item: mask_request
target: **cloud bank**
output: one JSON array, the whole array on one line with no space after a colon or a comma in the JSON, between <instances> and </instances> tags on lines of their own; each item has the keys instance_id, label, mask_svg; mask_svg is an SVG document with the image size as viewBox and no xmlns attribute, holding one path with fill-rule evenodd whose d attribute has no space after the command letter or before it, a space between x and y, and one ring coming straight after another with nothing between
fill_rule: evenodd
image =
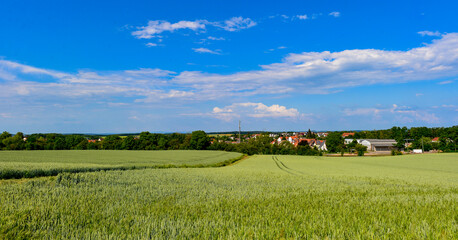
<instances>
[{"instance_id":1,"label":"cloud bank","mask_svg":"<svg viewBox=\"0 0 458 240\"><path fill-rule=\"evenodd\" d=\"M343 110L342 113L346 116L358 116L365 117L363 116L371 117L375 119L385 118L386 119L396 119L397 122L404 123L410 123L416 121L427 122L425 123L434 124L439 122L439 118L433 113L431 113L426 109L416 109L412 107L408 106L400 106L394 103L391 107L387 107L359 108L354 108L352 109L348 108Z\"/></svg>"},{"instance_id":2,"label":"cloud bank","mask_svg":"<svg viewBox=\"0 0 458 240\"><path fill-rule=\"evenodd\" d=\"M113 96L128 98L135 102L152 102L168 99L203 101L228 98L236 96L278 95L295 93L308 94L328 94L351 87L379 84L392 84L428 80L439 80L445 83L451 83L442 79L458 76L458 33L448 33L426 45L405 51L391 51L372 49L358 49L335 52L314 52L292 53L288 55L280 62L262 66L256 70L236 72L231 74L221 74L198 71L183 71L178 73L173 71L152 68L117 71L101 71L81 70L75 73L39 68L6 60L0 60L0 93L3 97L26 96L39 100L44 96L58 96L63 99L78 96L89 96L100 99L108 98ZM201 48L194 51L213 53ZM196 26L182 24L178 26Z\"/></svg>"},{"instance_id":3,"label":"cloud bank","mask_svg":"<svg viewBox=\"0 0 458 240\"><path fill-rule=\"evenodd\" d=\"M245 116L253 118L277 118L298 119L302 116L297 109L293 108L286 108L285 106L281 106L277 104L269 106L262 103L245 102L247 103L235 103L231 105L222 108L214 107L212 113L208 114L213 117L226 121L231 121L242 116Z\"/></svg>"}]
</instances>

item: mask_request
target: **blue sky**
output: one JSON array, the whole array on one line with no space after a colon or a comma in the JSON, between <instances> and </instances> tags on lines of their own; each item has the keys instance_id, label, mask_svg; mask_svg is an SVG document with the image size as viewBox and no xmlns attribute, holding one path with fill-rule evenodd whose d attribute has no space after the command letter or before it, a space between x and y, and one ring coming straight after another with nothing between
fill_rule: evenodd
<instances>
[{"instance_id":1,"label":"blue sky","mask_svg":"<svg viewBox=\"0 0 458 240\"><path fill-rule=\"evenodd\" d=\"M14 132L80 132L113 133L146 131L157 132L186 132L195 130L216 131L236 130L239 118L244 130L326 130L381 129L395 126L449 126L458 124L458 4L454 1L284 1L280 2L252 1L86 1L18 1L0 2L0 129Z\"/></svg>"}]
</instances>

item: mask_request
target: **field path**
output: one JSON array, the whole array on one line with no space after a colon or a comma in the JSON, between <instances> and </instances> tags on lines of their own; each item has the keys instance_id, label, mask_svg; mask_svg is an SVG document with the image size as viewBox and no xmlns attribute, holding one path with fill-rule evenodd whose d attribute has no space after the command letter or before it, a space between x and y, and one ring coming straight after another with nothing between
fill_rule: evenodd
<instances>
[{"instance_id":1,"label":"field path","mask_svg":"<svg viewBox=\"0 0 458 240\"><path fill-rule=\"evenodd\" d=\"M280 160L279 160L277 156L272 156L272 159L275 163L279 169L293 175L304 175L304 173L300 171L292 169L287 166Z\"/></svg>"}]
</instances>

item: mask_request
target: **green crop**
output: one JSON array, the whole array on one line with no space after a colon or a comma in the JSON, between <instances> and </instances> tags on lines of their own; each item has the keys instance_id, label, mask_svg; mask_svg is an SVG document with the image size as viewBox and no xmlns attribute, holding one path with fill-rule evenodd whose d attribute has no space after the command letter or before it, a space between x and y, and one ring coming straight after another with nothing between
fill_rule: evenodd
<instances>
[{"instance_id":1,"label":"green crop","mask_svg":"<svg viewBox=\"0 0 458 240\"><path fill-rule=\"evenodd\" d=\"M313 157L291 156L253 156L234 165L220 168L192 168L150 169L80 173L62 173L57 176L32 179L0 180L0 238L11 239L37 238L56 239L280 239L456 239L458 235L458 154L427 154L421 155L374 157Z\"/></svg>"},{"instance_id":2,"label":"green crop","mask_svg":"<svg viewBox=\"0 0 458 240\"><path fill-rule=\"evenodd\" d=\"M242 155L239 153L234 153L218 151L203 151L185 150L163 151L122 151L106 150L102 151L90 150L63 150L61 151L0 151L0 179L47 176L54 176L62 172L89 172L105 170L121 170L151 168L201 167L215 167L227 165L239 159Z\"/></svg>"}]
</instances>

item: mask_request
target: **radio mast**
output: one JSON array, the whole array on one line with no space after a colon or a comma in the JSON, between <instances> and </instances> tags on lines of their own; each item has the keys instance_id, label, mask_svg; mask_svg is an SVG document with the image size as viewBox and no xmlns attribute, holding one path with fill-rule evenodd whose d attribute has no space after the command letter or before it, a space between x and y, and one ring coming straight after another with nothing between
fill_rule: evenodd
<instances>
[{"instance_id":1,"label":"radio mast","mask_svg":"<svg viewBox=\"0 0 458 240\"><path fill-rule=\"evenodd\" d=\"M241 122L239 119L239 138L238 143L241 143Z\"/></svg>"}]
</instances>

